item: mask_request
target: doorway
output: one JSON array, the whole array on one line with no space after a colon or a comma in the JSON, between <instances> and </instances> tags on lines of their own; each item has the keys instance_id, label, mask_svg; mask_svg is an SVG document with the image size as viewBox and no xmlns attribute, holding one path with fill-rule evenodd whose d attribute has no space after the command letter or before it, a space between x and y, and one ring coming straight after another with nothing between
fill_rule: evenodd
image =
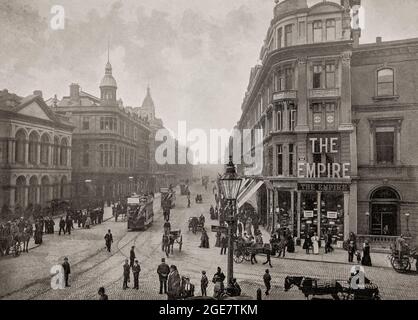
<instances>
[{"instance_id":1,"label":"doorway","mask_svg":"<svg viewBox=\"0 0 418 320\"><path fill-rule=\"evenodd\" d=\"M375 235L397 236L398 234L399 204L400 198L398 193L393 189L388 187L384 187L376 190L372 193L371 200L371 212L369 226L369 230L370 234Z\"/></svg>"}]
</instances>

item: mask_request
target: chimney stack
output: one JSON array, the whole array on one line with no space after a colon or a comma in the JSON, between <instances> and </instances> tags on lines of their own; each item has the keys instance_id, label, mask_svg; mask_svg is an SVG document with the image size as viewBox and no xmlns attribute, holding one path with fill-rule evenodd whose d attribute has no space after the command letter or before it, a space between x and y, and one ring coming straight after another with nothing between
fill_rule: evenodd
<instances>
[{"instance_id":1,"label":"chimney stack","mask_svg":"<svg viewBox=\"0 0 418 320\"><path fill-rule=\"evenodd\" d=\"M39 97L43 98L43 95L41 90L35 90L34 92L33 90L33 95L39 96Z\"/></svg>"},{"instance_id":2,"label":"chimney stack","mask_svg":"<svg viewBox=\"0 0 418 320\"><path fill-rule=\"evenodd\" d=\"M73 100L79 100L80 96L80 86L78 84L74 83L73 82L70 86L70 98Z\"/></svg>"}]
</instances>

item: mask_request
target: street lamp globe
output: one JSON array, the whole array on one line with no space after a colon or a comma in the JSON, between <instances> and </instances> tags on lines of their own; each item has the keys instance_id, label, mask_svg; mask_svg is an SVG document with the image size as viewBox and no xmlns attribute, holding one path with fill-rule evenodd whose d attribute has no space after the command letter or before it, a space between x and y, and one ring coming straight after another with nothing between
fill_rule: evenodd
<instances>
[{"instance_id":1,"label":"street lamp globe","mask_svg":"<svg viewBox=\"0 0 418 320\"><path fill-rule=\"evenodd\" d=\"M238 198L238 194L241 186L242 181L237 175L234 163L232 162L232 158L231 156L229 162L226 166L226 170L224 174L220 179L223 194L224 194L226 200L235 200Z\"/></svg>"}]
</instances>

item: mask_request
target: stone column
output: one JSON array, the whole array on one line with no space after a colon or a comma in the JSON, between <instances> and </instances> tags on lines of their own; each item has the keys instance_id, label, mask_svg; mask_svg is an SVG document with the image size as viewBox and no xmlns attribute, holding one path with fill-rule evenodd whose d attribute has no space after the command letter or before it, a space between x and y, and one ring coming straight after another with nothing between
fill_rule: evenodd
<instances>
[{"instance_id":1,"label":"stone column","mask_svg":"<svg viewBox=\"0 0 418 320\"><path fill-rule=\"evenodd\" d=\"M71 167L72 163L71 158L72 154L72 150L70 146L68 149L67 158L67 167ZM113 160L116 161L116 159ZM115 166L115 163L114 164Z\"/></svg>"},{"instance_id":2,"label":"stone column","mask_svg":"<svg viewBox=\"0 0 418 320\"><path fill-rule=\"evenodd\" d=\"M297 86L298 90L297 95L297 124L295 130L297 132L305 132L309 131L308 120L308 102L307 71L307 60L305 57L298 59L297 69L298 73L298 82Z\"/></svg>"},{"instance_id":3,"label":"stone column","mask_svg":"<svg viewBox=\"0 0 418 320\"><path fill-rule=\"evenodd\" d=\"M273 209L272 216L272 225L271 230L274 231L275 225L276 224L275 217L275 211L276 207L275 198L276 200L275 193L275 188L273 188L272 193L272 211Z\"/></svg>"},{"instance_id":4,"label":"stone column","mask_svg":"<svg viewBox=\"0 0 418 320\"><path fill-rule=\"evenodd\" d=\"M301 218L301 191L298 190L297 193L297 238L300 239L301 229L301 222L300 224Z\"/></svg>"},{"instance_id":5,"label":"stone column","mask_svg":"<svg viewBox=\"0 0 418 320\"><path fill-rule=\"evenodd\" d=\"M294 215L295 211L294 204L294 190L292 190L290 191L291 195L291 204L290 208L291 212L291 217L290 221L291 225L292 237L294 234Z\"/></svg>"},{"instance_id":6,"label":"stone column","mask_svg":"<svg viewBox=\"0 0 418 320\"><path fill-rule=\"evenodd\" d=\"M8 162L9 164L13 164L15 162L14 159L14 155L13 148L14 150L13 146L14 142L11 138L9 141L8 139Z\"/></svg>"},{"instance_id":7,"label":"stone column","mask_svg":"<svg viewBox=\"0 0 418 320\"><path fill-rule=\"evenodd\" d=\"M15 186L11 186L10 191L9 206L10 208L14 208L15 204L15 196L16 188Z\"/></svg>"},{"instance_id":8,"label":"stone column","mask_svg":"<svg viewBox=\"0 0 418 320\"><path fill-rule=\"evenodd\" d=\"M347 239L349 235L350 229L350 209L349 205L350 197L350 193L348 192L344 192L344 239Z\"/></svg>"},{"instance_id":9,"label":"stone column","mask_svg":"<svg viewBox=\"0 0 418 320\"><path fill-rule=\"evenodd\" d=\"M61 154L61 147L57 147L56 149L57 153L57 166L60 166Z\"/></svg>"},{"instance_id":10,"label":"stone column","mask_svg":"<svg viewBox=\"0 0 418 320\"><path fill-rule=\"evenodd\" d=\"M23 206L24 208L22 209L26 209L28 205L29 191L29 187L27 184L24 188L24 202Z\"/></svg>"},{"instance_id":11,"label":"stone column","mask_svg":"<svg viewBox=\"0 0 418 320\"><path fill-rule=\"evenodd\" d=\"M273 126L272 131L275 132L277 131L277 110L275 106L273 106L272 117L273 117L272 124Z\"/></svg>"},{"instance_id":12,"label":"stone column","mask_svg":"<svg viewBox=\"0 0 418 320\"><path fill-rule=\"evenodd\" d=\"M322 192L320 191L318 191L317 194L317 214L318 212L317 219L318 220L317 227L317 234L320 239L321 235L321 196Z\"/></svg>"},{"instance_id":13,"label":"stone column","mask_svg":"<svg viewBox=\"0 0 418 320\"><path fill-rule=\"evenodd\" d=\"M282 128L284 132L288 132L290 130L289 125L289 106L287 102L284 102L283 105L283 115L282 113L283 121L283 128Z\"/></svg>"},{"instance_id":14,"label":"stone column","mask_svg":"<svg viewBox=\"0 0 418 320\"><path fill-rule=\"evenodd\" d=\"M369 142L370 146L369 151L370 152L369 157L369 163L370 165L374 165L375 163L375 141L374 136L375 138L374 132L375 130L373 122L369 122L370 129L369 134Z\"/></svg>"},{"instance_id":15,"label":"stone column","mask_svg":"<svg viewBox=\"0 0 418 320\"><path fill-rule=\"evenodd\" d=\"M343 130L348 131L353 130L351 115L351 55L352 55L351 51L347 51L342 54L341 59L342 66L341 73L341 82L340 89L341 87L340 121L339 130Z\"/></svg>"},{"instance_id":16,"label":"stone column","mask_svg":"<svg viewBox=\"0 0 418 320\"><path fill-rule=\"evenodd\" d=\"M25 141L25 165L28 165L29 161L29 142L27 141Z\"/></svg>"},{"instance_id":17,"label":"stone column","mask_svg":"<svg viewBox=\"0 0 418 320\"><path fill-rule=\"evenodd\" d=\"M397 127L396 125L395 131L396 137L395 135L396 143L396 160L395 162L397 166L401 165L401 125L400 123Z\"/></svg>"},{"instance_id":18,"label":"stone column","mask_svg":"<svg viewBox=\"0 0 418 320\"><path fill-rule=\"evenodd\" d=\"M273 147L273 176L277 176L278 175L277 168L277 146L274 142Z\"/></svg>"},{"instance_id":19,"label":"stone column","mask_svg":"<svg viewBox=\"0 0 418 320\"><path fill-rule=\"evenodd\" d=\"M358 216L357 201L357 181L352 181L350 188L349 197L349 229L350 233L351 231L357 234L358 228L358 222L357 214Z\"/></svg>"},{"instance_id":20,"label":"stone column","mask_svg":"<svg viewBox=\"0 0 418 320\"><path fill-rule=\"evenodd\" d=\"M38 166L41 162L41 144L39 141L36 145L36 153L37 151L36 158L36 163Z\"/></svg>"},{"instance_id":21,"label":"stone column","mask_svg":"<svg viewBox=\"0 0 418 320\"><path fill-rule=\"evenodd\" d=\"M53 165L53 146L54 145L50 144L48 146L48 165L51 166Z\"/></svg>"}]
</instances>

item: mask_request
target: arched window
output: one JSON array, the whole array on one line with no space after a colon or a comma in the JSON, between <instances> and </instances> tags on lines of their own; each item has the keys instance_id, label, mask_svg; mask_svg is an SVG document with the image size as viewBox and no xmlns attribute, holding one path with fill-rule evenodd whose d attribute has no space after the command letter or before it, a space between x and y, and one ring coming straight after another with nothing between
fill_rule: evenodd
<instances>
[{"instance_id":1,"label":"arched window","mask_svg":"<svg viewBox=\"0 0 418 320\"><path fill-rule=\"evenodd\" d=\"M61 180L61 184L60 189L61 192L60 197L61 199L65 199L68 198L68 194L67 177L65 176L63 176Z\"/></svg>"},{"instance_id":2,"label":"arched window","mask_svg":"<svg viewBox=\"0 0 418 320\"><path fill-rule=\"evenodd\" d=\"M377 95L380 96L394 96L394 73L393 69L385 68L387 69L382 69L377 72Z\"/></svg>"},{"instance_id":3,"label":"arched window","mask_svg":"<svg viewBox=\"0 0 418 320\"><path fill-rule=\"evenodd\" d=\"M16 134L16 139L15 156L16 162L20 163L24 163L25 161L25 156L26 150L25 146L26 142L26 135L24 131L23 130L19 130Z\"/></svg>"},{"instance_id":4,"label":"arched window","mask_svg":"<svg viewBox=\"0 0 418 320\"><path fill-rule=\"evenodd\" d=\"M68 144L66 139L64 138L61 143L60 150L60 165L63 166L67 166L67 154Z\"/></svg>"},{"instance_id":5,"label":"arched window","mask_svg":"<svg viewBox=\"0 0 418 320\"><path fill-rule=\"evenodd\" d=\"M59 159L58 155L59 151L59 141L58 137L54 137L54 144L53 159L53 163L56 167L59 163Z\"/></svg>"},{"instance_id":6,"label":"arched window","mask_svg":"<svg viewBox=\"0 0 418 320\"><path fill-rule=\"evenodd\" d=\"M37 204L37 193L38 183L38 179L36 176L32 176L29 181L29 189L28 196L29 198L28 203L33 204Z\"/></svg>"},{"instance_id":7,"label":"arched window","mask_svg":"<svg viewBox=\"0 0 418 320\"><path fill-rule=\"evenodd\" d=\"M34 131L30 134L29 139L29 163L33 164L37 164L38 158L38 153L39 135Z\"/></svg>"},{"instance_id":8,"label":"arched window","mask_svg":"<svg viewBox=\"0 0 418 320\"><path fill-rule=\"evenodd\" d=\"M49 145L50 143L49 138L47 134L43 134L41 138L41 163L45 165L48 165L49 163Z\"/></svg>"},{"instance_id":9,"label":"arched window","mask_svg":"<svg viewBox=\"0 0 418 320\"><path fill-rule=\"evenodd\" d=\"M16 205L20 205L23 209L25 206L25 194L26 182L26 178L23 176L21 176L17 178L16 182L15 201Z\"/></svg>"},{"instance_id":10,"label":"arched window","mask_svg":"<svg viewBox=\"0 0 418 320\"><path fill-rule=\"evenodd\" d=\"M50 182L48 176L44 176L41 181L41 193L40 191L41 199L41 205L45 205L47 202L47 201L51 200L50 197Z\"/></svg>"}]
</instances>

